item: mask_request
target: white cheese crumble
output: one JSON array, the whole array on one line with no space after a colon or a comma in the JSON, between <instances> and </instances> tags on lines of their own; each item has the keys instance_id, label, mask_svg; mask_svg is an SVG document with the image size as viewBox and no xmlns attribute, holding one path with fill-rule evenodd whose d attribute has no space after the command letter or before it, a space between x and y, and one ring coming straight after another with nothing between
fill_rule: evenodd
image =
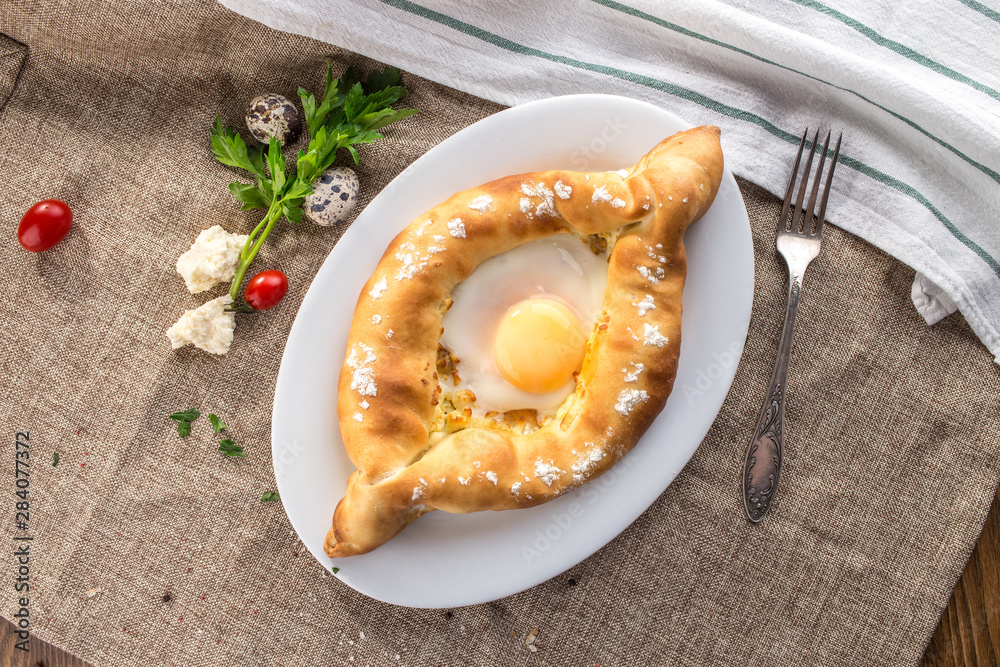
<instances>
[{"instance_id":1,"label":"white cheese crumble","mask_svg":"<svg viewBox=\"0 0 1000 667\"><path fill-rule=\"evenodd\" d=\"M475 210L481 214L483 214L489 210L493 203L493 198L489 195L482 195L482 196L475 198L468 208Z\"/></svg>"},{"instance_id":2,"label":"white cheese crumble","mask_svg":"<svg viewBox=\"0 0 1000 667\"><path fill-rule=\"evenodd\" d=\"M396 281L401 281L411 279L428 266L431 255L444 250L444 248L433 246L428 249L428 254L421 256L413 243L407 242L400 245L399 250L394 256L400 261L401 265L395 276Z\"/></svg>"},{"instance_id":3,"label":"white cheese crumble","mask_svg":"<svg viewBox=\"0 0 1000 667\"><path fill-rule=\"evenodd\" d=\"M411 495L411 500L416 500L423 496L423 488L419 487L414 487L412 497Z\"/></svg>"},{"instance_id":4,"label":"white cheese crumble","mask_svg":"<svg viewBox=\"0 0 1000 667\"><path fill-rule=\"evenodd\" d=\"M350 389L358 392L362 397L366 396L377 397L377 388L373 366L376 358L373 348L359 342L353 347L349 356L345 363L349 367L353 369ZM359 354L359 348L364 354L364 359Z\"/></svg>"},{"instance_id":5,"label":"white cheese crumble","mask_svg":"<svg viewBox=\"0 0 1000 667\"><path fill-rule=\"evenodd\" d=\"M536 462L534 468L535 476L543 481L547 486L551 486L553 482L557 480L563 471L554 465L552 461L547 464L540 458Z\"/></svg>"},{"instance_id":6,"label":"white cheese crumble","mask_svg":"<svg viewBox=\"0 0 1000 667\"><path fill-rule=\"evenodd\" d=\"M666 256L657 254L653 247L646 246L647 254L650 258L660 262L664 264L667 260ZM662 248L661 244L658 244L658 248Z\"/></svg>"},{"instance_id":7,"label":"white cheese crumble","mask_svg":"<svg viewBox=\"0 0 1000 667\"><path fill-rule=\"evenodd\" d=\"M487 471L484 476L495 485L499 484L498 483L498 478L495 472L491 471Z\"/></svg>"},{"instance_id":8,"label":"white cheese crumble","mask_svg":"<svg viewBox=\"0 0 1000 667\"><path fill-rule=\"evenodd\" d=\"M395 277L399 281L413 278L421 267L414 260L412 253L397 253L396 256L402 263L402 265Z\"/></svg>"},{"instance_id":9,"label":"white cheese crumble","mask_svg":"<svg viewBox=\"0 0 1000 667\"><path fill-rule=\"evenodd\" d=\"M639 273L648 281L653 285L658 284L659 278L647 267L643 265L636 266ZM659 270L662 272L662 269Z\"/></svg>"},{"instance_id":10,"label":"white cheese crumble","mask_svg":"<svg viewBox=\"0 0 1000 667\"><path fill-rule=\"evenodd\" d=\"M386 334L386 339L388 340L392 339L395 330L389 329Z\"/></svg>"},{"instance_id":11,"label":"white cheese crumble","mask_svg":"<svg viewBox=\"0 0 1000 667\"><path fill-rule=\"evenodd\" d=\"M620 176L620 177L625 178L627 177L629 173L627 169L621 169L615 172L615 173Z\"/></svg>"},{"instance_id":12,"label":"white cheese crumble","mask_svg":"<svg viewBox=\"0 0 1000 667\"><path fill-rule=\"evenodd\" d=\"M644 335L643 339L644 345L654 345L658 347L662 347L668 343L670 340L659 332L658 326L652 325L645 323L644 326Z\"/></svg>"},{"instance_id":13,"label":"white cheese crumble","mask_svg":"<svg viewBox=\"0 0 1000 667\"><path fill-rule=\"evenodd\" d=\"M522 197L519 202L519 208L522 214L524 214L530 218L532 218L531 207L531 200L526 197Z\"/></svg>"},{"instance_id":14,"label":"white cheese crumble","mask_svg":"<svg viewBox=\"0 0 1000 667\"><path fill-rule=\"evenodd\" d=\"M352 416L352 418L356 421L360 423L362 423L364 418L362 413L358 412L355 412Z\"/></svg>"},{"instance_id":15,"label":"white cheese crumble","mask_svg":"<svg viewBox=\"0 0 1000 667\"><path fill-rule=\"evenodd\" d=\"M628 416L636 405L648 399L648 394L645 390L629 389L624 389L618 397L618 401L614 407L617 412L624 416Z\"/></svg>"},{"instance_id":16,"label":"white cheese crumble","mask_svg":"<svg viewBox=\"0 0 1000 667\"><path fill-rule=\"evenodd\" d=\"M377 300L382 297L385 293L387 289L387 280L383 277L375 284L369 294L372 298Z\"/></svg>"},{"instance_id":17,"label":"white cheese crumble","mask_svg":"<svg viewBox=\"0 0 1000 667\"><path fill-rule=\"evenodd\" d=\"M444 236L435 234L432 238L436 243L441 244L445 243L446 239Z\"/></svg>"},{"instance_id":18,"label":"white cheese crumble","mask_svg":"<svg viewBox=\"0 0 1000 667\"><path fill-rule=\"evenodd\" d=\"M522 485L522 482L516 482L511 485L510 489L514 496L519 496Z\"/></svg>"},{"instance_id":19,"label":"white cheese crumble","mask_svg":"<svg viewBox=\"0 0 1000 667\"><path fill-rule=\"evenodd\" d=\"M189 343L212 354L225 354L231 346L235 324L235 312L226 312L225 307L232 303L232 299L227 295L209 301L196 309L186 311L166 332L171 341L173 349L177 349Z\"/></svg>"},{"instance_id":20,"label":"white cheese crumble","mask_svg":"<svg viewBox=\"0 0 1000 667\"><path fill-rule=\"evenodd\" d=\"M608 192L606 186L599 186L594 189L592 201L596 203L603 202L609 202L612 200L612 196Z\"/></svg>"},{"instance_id":21,"label":"white cheese crumble","mask_svg":"<svg viewBox=\"0 0 1000 667\"><path fill-rule=\"evenodd\" d=\"M586 476L605 455L605 452L599 448L595 448L590 451L589 455L580 459L571 466L574 473L573 478L575 482L579 483L584 481Z\"/></svg>"},{"instance_id":22,"label":"white cheese crumble","mask_svg":"<svg viewBox=\"0 0 1000 667\"><path fill-rule=\"evenodd\" d=\"M469 485L471 478L464 478L460 476L457 477L458 481L463 485Z\"/></svg>"},{"instance_id":23,"label":"white cheese crumble","mask_svg":"<svg viewBox=\"0 0 1000 667\"><path fill-rule=\"evenodd\" d=\"M546 187L543 183L536 184L526 183L522 183L521 188L522 193L529 197L533 197L541 199L535 209L535 214L541 217L548 216L555 216L556 212L554 206L554 192ZM524 212L525 199L520 201L522 212ZM530 208L530 199L528 203Z\"/></svg>"},{"instance_id":24,"label":"white cheese crumble","mask_svg":"<svg viewBox=\"0 0 1000 667\"><path fill-rule=\"evenodd\" d=\"M363 399L362 399L360 403L359 402L360 407L367 410L370 406L370 404L367 400Z\"/></svg>"},{"instance_id":25,"label":"white cheese crumble","mask_svg":"<svg viewBox=\"0 0 1000 667\"><path fill-rule=\"evenodd\" d=\"M230 281L234 276L240 254L248 239L247 235L228 234L220 225L215 225L200 232L192 246L178 258L176 265L177 272L182 276L189 291L193 294L208 290L221 282Z\"/></svg>"},{"instance_id":26,"label":"white cheese crumble","mask_svg":"<svg viewBox=\"0 0 1000 667\"><path fill-rule=\"evenodd\" d=\"M371 318L371 322L374 324L379 324L382 320L382 316L377 314Z\"/></svg>"},{"instance_id":27,"label":"white cheese crumble","mask_svg":"<svg viewBox=\"0 0 1000 667\"><path fill-rule=\"evenodd\" d=\"M457 238L466 238L466 229L463 222L460 218L456 218L446 223L451 236Z\"/></svg>"},{"instance_id":28,"label":"white cheese crumble","mask_svg":"<svg viewBox=\"0 0 1000 667\"><path fill-rule=\"evenodd\" d=\"M621 208L626 206L626 202L620 198L615 197L612 201L611 204L613 208Z\"/></svg>"},{"instance_id":29,"label":"white cheese crumble","mask_svg":"<svg viewBox=\"0 0 1000 667\"><path fill-rule=\"evenodd\" d=\"M621 369L624 375L624 381L627 383L633 383L638 381L638 377L644 370L644 364L634 362L630 362L634 369L630 371L626 368Z\"/></svg>"},{"instance_id":30,"label":"white cheese crumble","mask_svg":"<svg viewBox=\"0 0 1000 667\"><path fill-rule=\"evenodd\" d=\"M652 295L646 295L641 301L632 303L632 305L636 307L640 317L645 315L648 311L656 308Z\"/></svg>"},{"instance_id":31,"label":"white cheese crumble","mask_svg":"<svg viewBox=\"0 0 1000 667\"><path fill-rule=\"evenodd\" d=\"M555 193L560 199L564 200L568 200L572 193L572 187L563 183L560 179L554 186Z\"/></svg>"},{"instance_id":32,"label":"white cheese crumble","mask_svg":"<svg viewBox=\"0 0 1000 667\"><path fill-rule=\"evenodd\" d=\"M690 198L684 198L682 201L682 203L688 203L689 199Z\"/></svg>"}]
</instances>

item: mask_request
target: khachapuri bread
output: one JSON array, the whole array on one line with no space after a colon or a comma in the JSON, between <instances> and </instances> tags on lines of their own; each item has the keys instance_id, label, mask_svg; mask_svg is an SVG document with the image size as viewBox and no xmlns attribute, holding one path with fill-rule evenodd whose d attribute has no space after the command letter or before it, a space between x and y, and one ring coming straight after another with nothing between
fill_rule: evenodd
<instances>
[{"instance_id":1,"label":"khachapuri bread","mask_svg":"<svg viewBox=\"0 0 1000 667\"><path fill-rule=\"evenodd\" d=\"M677 369L686 263L683 234L712 204L724 173L719 128L703 126L673 135L657 145L632 168L616 172L547 171L509 176L456 194L416 219L391 242L358 299L339 383L338 418L347 453L356 468L335 511L324 549L332 557L361 555L385 543L422 514L435 510L460 513L530 507L553 499L605 473L633 447L661 411L671 391ZM554 270L549 288L535 275ZM579 291L581 298L561 293Z\"/></svg>"}]
</instances>

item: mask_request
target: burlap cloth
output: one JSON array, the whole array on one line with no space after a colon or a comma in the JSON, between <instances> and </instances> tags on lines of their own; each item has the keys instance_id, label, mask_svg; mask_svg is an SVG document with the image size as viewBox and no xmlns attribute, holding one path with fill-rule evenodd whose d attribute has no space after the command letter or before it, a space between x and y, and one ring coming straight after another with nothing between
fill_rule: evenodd
<instances>
[{"instance_id":1,"label":"burlap cloth","mask_svg":"<svg viewBox=\"0 0 1000 667\"><path fill-rule=\"evenodd\" d=\"M261 492L275 489L269 452L270 406L284 339L310 282L339 233L307 225L278 233L255 265L287 272L293 289L277 310L240 319L232 352L221 358L190 348L172 352L164 332L181 312L206 300L187 293L172 267L200 229L219 222L231 230L249 230L258 214L238 212L226 189L232 174L211 159L206 130L216 114L237 125L248 97L270 90L293 96L297 84L319 87L323 59L373 65L323 44L271 31L209 2L42 3L0 2L0 31L31 47L26 70L0 121L2 325L3 525L8 546L13 535L15 431L31 433L32 619L35 634L97 665L536 665L776 665L913 664L917 662L984 522L1000 468L1000 370L958 316L927 328L908 301L912 270L834 227L825 232L823 252L807 275L789 387L786 466L776 507L762 526L748 526L740 504L738 470L776 350L786 289L785 267L774 251L776 198L742 181L754 232L757 284L749 340L732 389L710 433L674 484L624 533L582 564L531 590L489 604L451 610L416 610L377 603L326 575L293 535L280 503L260 503ZM427 148L499 107L408 76L418 116L390 130L387 139L363 150L360 176L366 201ZM22 251L12 230L31 203L52 196L74 207L75 227L65 242L41 256ZM245 460L223 459L204 422L182 441L165 415L191 406L218 413L249 452ZM9 619L15 610L14 558L3 556L1 613ZM0 56L0 101L14 78ZM538 626L537 653L524 646L525 634Z\"/></svg>"}]
</instances>

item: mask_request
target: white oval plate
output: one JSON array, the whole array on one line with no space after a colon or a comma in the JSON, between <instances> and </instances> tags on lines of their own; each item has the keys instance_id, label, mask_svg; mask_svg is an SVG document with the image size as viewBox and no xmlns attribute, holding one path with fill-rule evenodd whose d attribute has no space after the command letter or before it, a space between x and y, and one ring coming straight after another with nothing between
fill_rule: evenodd
<instances>
[{"instance_id":1,"label":"white oval plate","mask_svg":"<svg viewBox=\"0 0 1000 667\"><path fill-rule=\"evenodd\" d=\"M691 126L666 110L633 99L606 95L574 95L547 99L505 110L462 130L422 156L396 178L364 210L329 255L306 294L288 338L276 384L272 429L272 452L278 490L289 519L306 547L326 568L339 567L338 578L361 593L394 604L426 608L454 607L486 602L519 592L561 573L595 552L633 522L664 490L690 458L711 425L731 385L748 331L754 280L752 241L747 213L733 176L727 171L713 208L687 232L688 276L684 292L681 355L674 390L661 414L633 450L603 477L552 502L529 509L461 515L433 512L417 520L393 540L369 554L336 560L326 557L322 546L336 505L354 468L343 449L335 411L338 379L356 299L392 238L420 214L457 192L509 174L560 168L595 171L628 167L665 137Z\"/></svg>"}]
</instances>

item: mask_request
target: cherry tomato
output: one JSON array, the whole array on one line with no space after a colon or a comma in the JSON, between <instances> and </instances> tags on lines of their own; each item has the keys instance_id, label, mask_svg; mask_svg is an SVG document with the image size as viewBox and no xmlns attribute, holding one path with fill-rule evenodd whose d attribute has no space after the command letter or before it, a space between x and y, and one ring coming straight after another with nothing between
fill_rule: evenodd
<instances>
[{"instance_id":1,"label":"cherry tomato","mask_svg":"<svg viewBox=\"0 0 1000 667\"><path fill-rule=\"evenodd\" d=\"M18 240L25 249L32 252L40 252L50 249L61 241L67 234L71 228L73 216L72 212L68 205L58 199L49 199L38 202L29 209L23 217L18 227Z\"/></svg>"},{"instance_id":2,"label":"cherry tomato","mask_svg":"<svg viewBox=\"0 0 1000 667\"><path fill-rule=\"evenodd\" d=\"M278 304L286 294L288 289L288 280L285 274L276 270L268 270L258 274L249 281L245 289L244 296L246 303L255 310L266 310Z\"/></svg>"}]
</instances>

